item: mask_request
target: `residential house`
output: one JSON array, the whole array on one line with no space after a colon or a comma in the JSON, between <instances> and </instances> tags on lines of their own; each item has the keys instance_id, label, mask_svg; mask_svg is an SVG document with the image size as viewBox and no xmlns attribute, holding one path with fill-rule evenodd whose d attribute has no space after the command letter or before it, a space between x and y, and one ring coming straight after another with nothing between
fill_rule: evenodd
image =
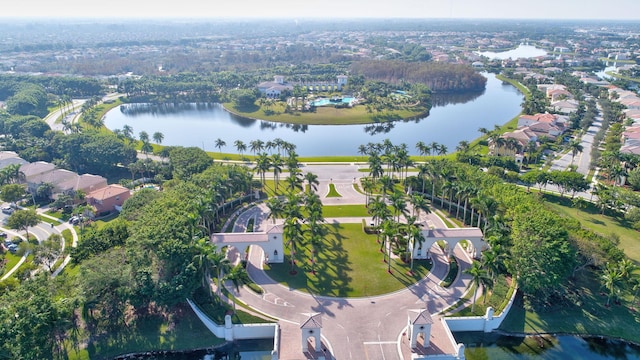
<instances>
[{"instance_id":1,"label":"residential house","mask_svg":"<svg viewBox=\"0 0 640 360\"><path fill-rule=\"evenodd\" d=\"M32 179L40 175L55 170L56 166L48 162L38 161L39 162L27 163L20 167L20 171L24 174L25 180L28 183Z\"/></svg>"},{"instance_id":2,"label":"residential house","mask_svg":"<svg viewBox=\"0 0 640 360\"><path fill-rule=\"evenodd\" d=\"M572 113L577 112L579 106L579 102L577 100L570 99L566 100L562 100L551 102L550 107L553 111L561 114L568 115Z\"/></svg>"},{"instance_id":3,"label":"residential house","mask_svg":"<svg viewBox=\"0 0 640 360\"><path fill-rule=\"evenodd\" d=\"M0 169L4 169L6 167L10 165L16 164L23 165L28 163L27 161L19 157L18 154L12 151L0 151Z\"/></svg>"},{"instance_id":4,"label":"residential house","mask_svg":"<svg viewBox=\"0 0 640 360\"><path fill-rule=\"evenodd\" d=\"M515 157L521 150L525 149L530 142L537 143L538 139L538 135L527 127L522 127L510 132L506 132L501 136L502 140L493 142L489 144L490 154L500 156L506 156ZM520 149L510 146L508 139L515 139L519 145Z\"/></svg>"},{"instance_id":5,"label":"residential house","mask_svg":"<svg viewBox=\"0 0 640 360\"><path fill-rule=\"evenodd\" d=\"M41 185L46 184L51 184L53 187L52 194L58 194L64 192L64 190L61 186L64 182L69 181L76 181L78 175L74 172L68 170L62 169L56 169L36 175L31 176L26 179L28 192L34 194Z\"/></svg>"},{"instance_id":6,"label":"residential house","mask_svg":"<svg viewBox=\"0 0 640 360\"><path fill-rule=\"evenodd\" d=\"M518 120L517 128L525 126L529 126L536 123L541 122L549 123L557 126L561 128L565 128L568 121L568 117L560 115L547 113L540 113L532 115L521 115Z\"/></svg>"},{"instance_id":7,"label":"residential house","mask_svg":"<svg viewBox=\"0 0 640 360\"><path fill-rule=\"evenodd\" d=\"M88 204L94 207L97 215L108 213L115 211L120 211L123 204L131 195L131 193L129 189L119 185L113 184L97 190L95 190L87 194L86 199Z\"/></svg>"},{"instance_id":8,"label":"residential house","mask_svg":"<svg viewBox=\"0 0 640 360\"><path fill-rule=\"evenodd\" d=\"M97 175L88 174L84 174L76 177L71 177L63 181L58 184L58 188L61 190L60 193L65 193L69 195L73 195L76 191L82 191L85 195L93 191L101 189L107 186L107 179L101 176Z\"/></svg>"}]
</instances>

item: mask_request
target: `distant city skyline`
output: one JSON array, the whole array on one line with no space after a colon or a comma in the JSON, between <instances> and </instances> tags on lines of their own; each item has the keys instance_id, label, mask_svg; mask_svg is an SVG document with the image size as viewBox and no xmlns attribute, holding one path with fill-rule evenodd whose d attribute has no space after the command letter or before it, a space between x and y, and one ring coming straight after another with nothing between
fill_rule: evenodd
<instances>
[{"instance_id":1,"label":"distant city skyline","mask_svg":"<svg viewBox=\"0 0 640 360\"><path fill-rule=\"evenodd\" d=\"M442 18L459 19L571 19L636 20L640 19L640 0L619 0L610 2L602 0L542 0L522 2L507 0L396 0L392 1L368 0L324 0L320 1L276 0L267 1L261 0L210 1L194 0L157 0L153 2L116 0L88 3L83 0L24 0L7 2L0 7L0 18L94 18L291 18L295 19L314 18Z\"/></svg>"}]
</instances>

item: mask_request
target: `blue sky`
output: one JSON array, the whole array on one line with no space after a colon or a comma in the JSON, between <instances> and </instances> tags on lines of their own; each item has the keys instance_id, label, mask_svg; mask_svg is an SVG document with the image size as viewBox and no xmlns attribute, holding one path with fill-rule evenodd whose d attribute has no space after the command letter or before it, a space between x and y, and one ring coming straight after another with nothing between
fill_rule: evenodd
<instances>
[{"instance_id":1,"label":"blue sky","mask_svg":"<svg viewBox=\"0 0 640 360\"><path fill-rule=\"evenodd\" d=\"M109 0L99 1L73 0L20 0L4 2L0 7L0 17L46 17L50 18L67 17L117 17L140 18L177 17L204 18L226 17L255 18L396 18L471 18L544 19L607 19L636 20L640 19L640 0L617 0L613 1L597 0L433 0L182 0Z\"/></svg>"}]
</instances>

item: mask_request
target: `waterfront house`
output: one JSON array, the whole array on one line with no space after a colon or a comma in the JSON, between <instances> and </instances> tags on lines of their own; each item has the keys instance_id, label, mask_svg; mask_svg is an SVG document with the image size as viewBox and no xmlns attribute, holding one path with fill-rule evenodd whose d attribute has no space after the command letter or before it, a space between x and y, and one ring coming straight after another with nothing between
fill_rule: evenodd
<instances>
[{"instance_id":1,"label":"waterfront house","mask_svg":"<svg viewBox=\"0 0 640 360\"><path fill-rule=\"evenodd\" d=\"M88 204L94 207L98 215L109 213L115 211L120 211L123 204L131 195L130 190L129 189L119 185L112 184L97 190L95 190L87 194L86 199Z\"/></svg>"}]
</instances>

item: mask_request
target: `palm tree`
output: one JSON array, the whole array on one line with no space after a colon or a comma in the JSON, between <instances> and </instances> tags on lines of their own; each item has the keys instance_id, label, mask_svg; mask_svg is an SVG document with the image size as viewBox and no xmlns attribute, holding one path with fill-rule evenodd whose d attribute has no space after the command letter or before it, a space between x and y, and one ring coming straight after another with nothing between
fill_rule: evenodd
<instances>
[{"instance_id":1,"label":"palm tree","mask_svg":"<svg viewBox=\"0 0 640 360\"><path fill-rule=\"evenodd\" d=\"M471 276L471 281L469 284L467 289L472 286L475 286L472 307L471 312L473 313L475 309L476 298L478 289L482 286L486 292L488 287L492 287L493 281L486 270L482 268L480 262L474 261L471 267L470 267L463 272Z\"/></svg>"},{"instance_id":2,"label":"palm tree","mask_svg":"<svg viewBox=\"0 0 640 360\"><path fill-rule=\"evenodd\" d=\"M386 201L387 193L390 191L394 188L394 183L390 176L386 175L382 175L384 176L380 177L380 182L382 194L383 197Z\"/></svg>"},{"instance_id":3,"label":"palm tree","mask_svg":"<svg viewBox=\"0 0 640 360\"><path fill-rule=\"evenodd\" d=\"M284 224L283 233L290 251L291 261L291 268L290 272L293 276L296 272L295 270L295 266L297 251L298 247L302 245L303 238L302 234L303 234L300 223L299 223L297 218L293 217L287 217Z\"/></svg>"},{"instance_id":4,"label":"palm tree","mask_svg":"<svg viewBox=\"0 0 640 360\"><path fill-rule=\"evenodd\" d=\"M152 137L156 144L162 144L163 140L164 140L164 136L162 132L154 132L152 136Z\"/></svg>"},{"instance_id":5,"label":"palm tree","mask_svg":"<svg viewBox=\"0 0 640 360\"><path fill-rule=\"evenodd\" d=\"M239 140L235 140L237 141L234 141L234 146L235 146L237 151L240 153L240 157L243 158L243 152L247 150L247 146L246 145L243 141Z\"/></svg>"},{"instance_id":6,"label":"palm tree","mask_svg":"<svg viewBox=\"0 0 640 360\"><path fill-rule=\"evenodd\" d=\"M307 172L304 177L308 184L309 188L309 192L317 191L317 188L319 184L318 176L315 174L311 172Z\"/></svg>"},{"instance_id":7,"label":"palm tree","mask_svg":"<svg viewBox=\"0 0 640 360\"><path fill-rule=\"evenodd\" d=\"M263 141L258 139L259 140L254 140L250 142L249 147L249 148L254 154L255 155L264 149L264 143Z\"/></svg>"},{"instance_id":8,"label":"palm tree","mask_svg":"<svg viewBox=\"0 0 640 360\"><path fill-rule=\"evenodd\" d=\"M227 274L224 276L224 280L231 281L237 293L240 287L241 286L249 282L248 275L245 268L240 263L235 266L231 267ZM232 299L234 308L234 313L236 310L236 301L234 295Z\"/></svg>"},{"instance_id":9,"label":"palm tree","mask_svg":"<svg viewBox=\"0 0 640 360\"><path fill-rule=\"evenodd\" d=\"M420 141L416 143L416 149L421 156L423 156L426 154L427 146L423 141Z\"/></svg>"},{"instance_id":10,"label":"palm tree","mask_svg":"<svg viewBox=\"0 0 640 360\"><path fill-rule=\"evenodd\" d=\"M440 148L440 144L436 142L432 142L428 145L431 150L431 153L436 154L438 153Z\"/></svg>"},{"instance_id":11,"label":"palm tree","mask_svg":"<svg viewBox=\"0 0 640 360\"><path fill-rule=\"evenodd\" d=\"M568 145L571 151L572 156L571 165L573 165L574 158L577 154L582 152L583 151L583 147L579 141L575 140L573 140Z\"/></svg>"},{"instance_id":12,"label":"palm tree","mask_svg":"<svg viewBox=\"0 0 640 360\"><path fill-rule=\"evenodd\" d=\"M467 154L465 153L470 149L470 145L468 141L464 140L462 141L460 141L458 145L456 147L456 151L457 151L463 154Z\"/></svg>"},{"instance_id":13,"label":"palm tree","mask_svg":"<svg viewBox=\"0 0 640 360\"><path fill-rule=\"evenodd\" d=\"M256 160L256 165L254 169L256 172L260 174L261 179L263 187L265 186L265 181L266 181L265 177L266 173L270 170L271 166L271 160L269 156L265 153L260 153L262 154L259 154Z\"/></svg>"},{"instance_id":14,"label":"palm tree","mask_svg":"<svg viewBox=\"0 0 640 360\"><path fill-rule=\"evenodd\" d=\"M294 168L296 169L292 169L289 171L289 175L285 180L287 184L287 189L290 193L294 193L297 191L301 191L303 187L303 179L301 170L298 168Z\"/></svg>"},{"instance_id":15,"label":"palm tree","mask_svg":"<svg viewBox=\"0 0 640 360\"><path fill-rule=\"evenodd\" d=\"M504 261L505 255L502 248L501 244L494 244L491 248L482 252L481 260L482 260L481 264L483 268L487 270L488 275L490 276L492 280L495 280L497 276L504 268Z\"/></svg>"},{"instance_id":16,"label":"palm tree","mask_svg":"<svg viewBox=\"0 0 640 360\"><path fill-rule=\"evenodd\" d=\"M419 218L421 210L428 214L431 212L429 206L429 202L425 199L423 195L418 193L414 193L410 196L409 201L412 206L412 215Z\"/></svg>"},{"instance_id":17,"label":"palm tree","mask_svg":"<svg viewBox=\"0 0 640 360\"><path fill-rule=\"evenodd\" d=\"M394 210L394 213L396 217L396 222L400 222L400 214L405 215L407 211L407 204L406 199L404 195L401 191L393 191L390 196L389 199Z\"/></svg>"},{"instance_id":18,"label":"palm tree","mask_svg":"<svg viewBox=\"0 0 640 360\"><path fill-rule=\"evenodd\" d=\"M284 166L284 161L279 154L273 154L271 158L271 168L273 169L275 185L275 192L277 193L279 181L279 176L282 171L282 167Z\"/></svg>"},{"instance_id":19,"label":"palm tree","mask_svg":"<svg viewBox=\"0 0 640 360\"><path fill-rule=\"evenodd\" d=\"M392 240L397 234L397 228L398 224L394 221L386 219L381 225L381 229L382 239L380 250L384 255L383 259L388 265L388 272L391 273L391 268L390 270L391 262L391 256Z\"/></svg>"},{"instance_id":20,"label":"palm tree","mask_svg":"<svg viewBox=\"0 0 640 360\"><path fill-rule=\"evenodd\" d=\"M275 223L277 218L282 218L283 214L284 214L285 206L284 202L279 198L277 197L273 197L268 199L266 204L270 211L268 218L272 218L273 220L274 225Z\"/></svg>"},{"instance_id":21,"label":"palm tree","mask_svg":"<svg viewBox=\"0 0 640 360\"><path fill-rule=\"evenodd\" d=\"M193 263L198 270L202 278L202 283L204 288L208 290L207 292L211 295L211 288L208 284L210 276L211 267L211 263L209 261L210 256L217 251L217 247L206 238L201 238L196 242L194 246L196 254L193 259Z\"/></svg>"},{"instance_id":22,"label":"palm tree","mask_svg":"<svg viewBox=\"0 0 640 360\"><path fill-rule=\"evenodd\" d=\"M226 142L219 138L215 140L215 144L214 146L219 149L219 152L221 152L222 147L224 147L226 146Z\"/></svg>"},{"instance_id":23,"label":"palm tree","mask_svg":"<svg viewBox=\"0 0 640 360\"><path fill-rule=\"evenodd\" d=\"M613 264L607 263L605 267L601 276L601 279L605 288L609 291L609 295L607 299L606 306L610 306L610 302L611 298L616 292L619 285L622 280L622 275L618 267Z\"/></svg>"},{"instance_id":24,"label":"palm tree","mask_svg":"<svg viewBox=\"0 0 640 360\"><path fill-rule=\"evenodd\" d=\"M372 194L374 187L374 183L371 178L367 177L361 179L362 189L365 193L366 199L365 204L369 205L369 198Z\"/></svg>"},{"instance_id":25,"label":"palm tree","mask_svg":"<svg viewBox=\"0 0 640 360\"><path fill-rule=\"evenodd\" d=\"M438 149L438 153L439 155L443 155L448 153L448 149L446 145L442 144L441 144Z\"/></svg>"},{"instance_id":26,"label":"palm tree","mask_svg":"<svg viewBox=\"0 0 640 360\"><path fill-rule=\"evenodd\" d=\"M410 272L413 273L414 259L413 255L416 247L421 248L423 243L424 243L425 239L422 233L422 229L418 225L414 223L409 226L409 235L411 239L412 247L411 246L410 268Z\"/></svg>"},{"instance_id":27,"label":"palm tree","mask_svg":"<svg viewBox=\"0 0 640 360\"><path fill-rule=\"evenodd\" d=\"M369 169L369 173L370 177L374 180L374 182L383 175L382 161L377 153L373 152L369 155L368 161Z\"/></svg>"}]
</instances>

